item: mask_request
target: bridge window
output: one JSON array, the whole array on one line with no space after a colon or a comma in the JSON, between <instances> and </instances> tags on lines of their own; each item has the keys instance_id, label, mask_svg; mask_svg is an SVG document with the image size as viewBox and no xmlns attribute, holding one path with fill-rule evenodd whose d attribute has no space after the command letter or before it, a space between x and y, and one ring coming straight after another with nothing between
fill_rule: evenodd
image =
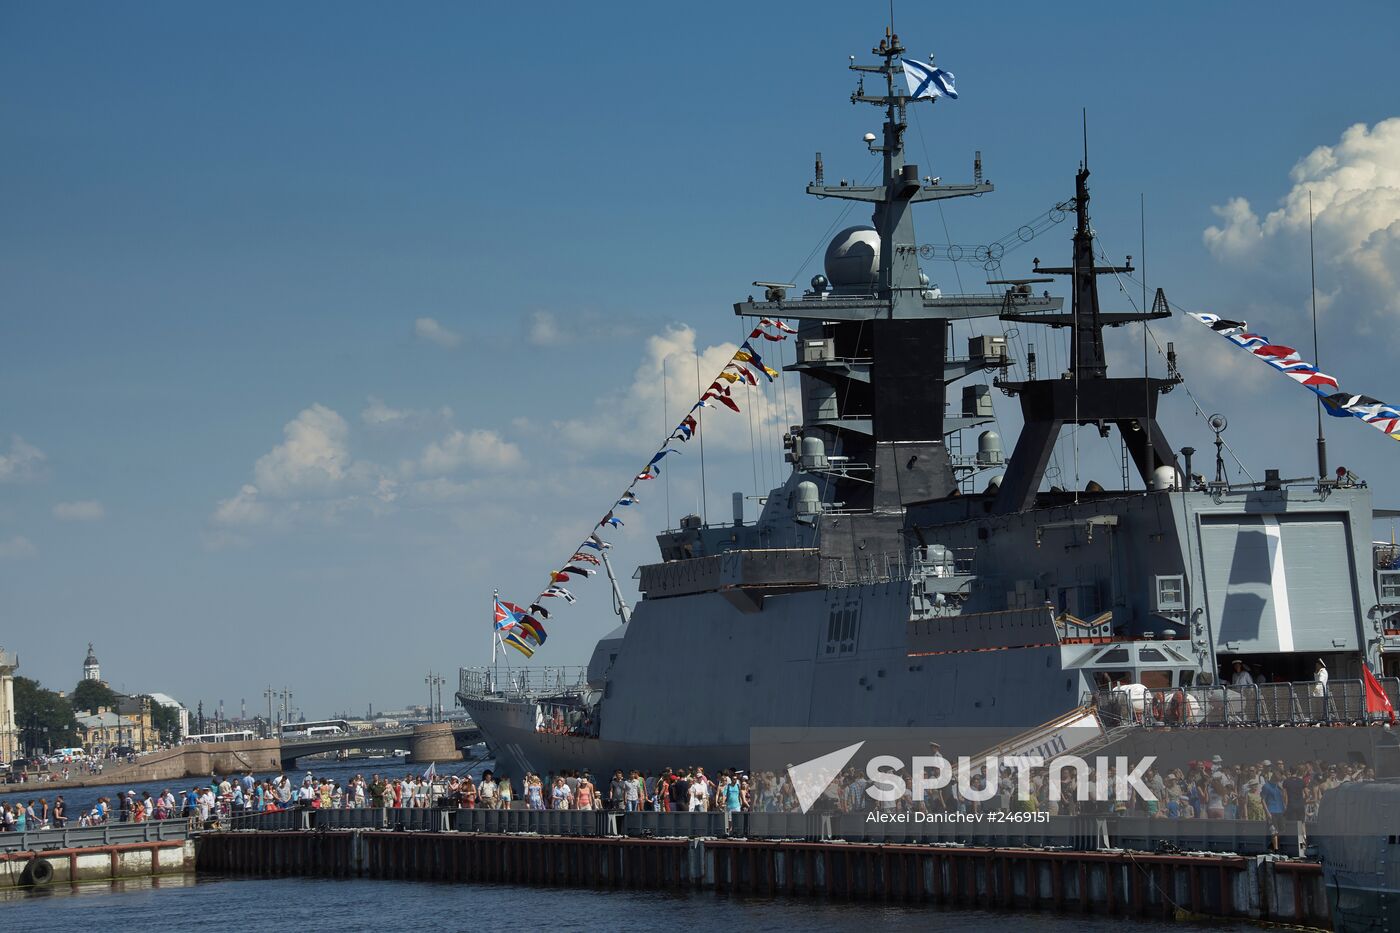
<instances>
[{"instance_id":1,"label":"bridge window","mask_svg":"<svg viewBox=\"0 0 1400 933\"><path fill-rule=\"evenodd\" d=\"M1180 575L1156 576L1156 610L1161 611L1185 611L1184 577Z\"/></svg>"},{"instance_id":2,"label":"bridge window","mask_svg":"<svg viewBox=\"0 0 1400 933\"><path fill-rule=\"evenodd\" d=\"M1378 575L1378 586L1380 602L1384 604L1395 604L1400 603L1400 571L1381 571Z\"/></svg>"}]
</instances>

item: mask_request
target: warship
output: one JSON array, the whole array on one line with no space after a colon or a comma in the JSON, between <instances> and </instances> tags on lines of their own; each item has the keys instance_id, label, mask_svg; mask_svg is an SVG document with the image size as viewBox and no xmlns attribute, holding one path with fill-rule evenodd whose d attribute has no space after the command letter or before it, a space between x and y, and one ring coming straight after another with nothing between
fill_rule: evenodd
<instances>
[{"instance_id":1,"label":"warship","mask_svg":"<svg viewBox=\"0 0 1400 933\"><path fill-rule=\"evenodd\" d=\"M865 138L881 165L877 184L826 183L819 153L808 195L870 206L872 223L837 232L809 289L774 282L733 308L738 316L796 324L794 373L801 387L801 420L783 438L791 474L766 496L757 519L707 523L693 514L657 536L660 560L638 568L640 600L629 610L612 578L621 623L598 641L587 668L576 676L536 669L502 678L489 669L461 669L458 696L507 773L746 765L752 728L971 727L1033 728L1074 710L1118 683L1174 692L1224 682L1237 659L1260 680L1307 682L1322 658L1338 685L1397 642L1386 618L1400 608L1400 572L1376 569L1371 491L1351 477L1286 479L1270 468L1262 482L1232 483L1221 459L1225 418L1211 417L1217 453L1213 480L1194 472L1192 448L1173 449L1157 419L1159 402L1182 381L1172 351L1162 377L1109 373L1104 330L1171 316L1164 294L1129 311L1101 311L1098 279L1134 271L1101 260L1091 219L1087 148L1069 199L1057 208L1074 226L1069 265L1035 266L1029 279L994 279L987 294L945 294L930 286L914 225L915 207L993 192L977 158L970 184L945 184L905 158L909 108L935 101L904 90L905 48L887 31L869 64L849 63L860 83L850 100L883 110L883 134ZM1046 473L1062 430L1082 427L1121 438L1122 488L1060 488ZM1068 330L1067 370L1037 376L1033 351L1014 361L1005 332L1010 327ZM1017 399L1024 425L1008 458L995 431L991 391ZM985 318L1001 322L1002 331L953 345L952 324ZM1070 306L1037 285L1065 280ZM950 389L968 376L996 376L961 388L953 406ZM975 452L963 453L962 432L976 432Z\"/></svg>"}]
</instances>

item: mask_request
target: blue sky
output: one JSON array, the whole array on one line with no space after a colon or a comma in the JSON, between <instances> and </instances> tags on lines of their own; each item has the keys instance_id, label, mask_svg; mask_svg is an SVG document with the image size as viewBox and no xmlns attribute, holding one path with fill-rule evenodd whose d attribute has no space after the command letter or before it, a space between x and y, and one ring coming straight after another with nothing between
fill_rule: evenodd
<instances>
[{"instance_id":1,"label":"blue sky","mask_svg":"<svg viewBox=\"0 0 1400 933\"><path fill-rule=\"evenodd\" d=\"M864 177L873 165L858 138L879 125L875 111L851 107L847 54L864 57L883 29L884 4L537 4L504 11L463 4L7 4L0 8L0 118L7 129L0 220L0 643L21 655L22 672L67 689L91 640L114 686L258 708L263 687L290 685L309 714L414 702L427 671L483 662L491 590L527 601L663 435L662 359L674 415L699 346L708 378L742 330L729 309L757 277L806 281L840 207L801 195L819 149L830 177ZM1275 339L1308 347L1306 237L1296 197L1314 188L1323 312L1322 365L1351 389L1400 402L1387 348L1400 304L1400 104L1388 63L1400 18L1394 5L1362 2L1320 18L1316 6L1180 3L1143 9L1088 3L1081 26L1047 4L897 9L904 44L956 73L962 97L918 112L910 153L930 173L962 181L978 148L997 193L919 215L920 240L977 244L1003 236L1069 195L1080 146L1079 107L1088 107L1096 225L1110 254L1138 253L1139 193L1147 201L1149 281L1187 308L1244 316ZM1250 373L1193 324L1165 322L1201 406L1231 415L1230 440L1254 473L1273 465L1300 477L1313 468L1310 396L1259 365ZM743 416L713 430L707 483L712 511L724 516L731 488L753 494L780 475L773 428L784 421L776 391L761 410L762 457L752 451ZM579 663L611 621L600 580L559 617L538 663ZM1374 479L1389 475L1400 449L1360 424L1329 422L1333 458ZM664 490L653 491L618 540L623 573L656 555L648 534L666 525ZM1068 229L1056 228L1003 261L1006 275L1068 254ZM1174 394L1167 422L1174 444L1209 448L1209 436ZM694 506L698 471L672 457L672 519ZM926 271L947 290L981 287L981 268L932 263ZM1081 450L1081 474L1117 475L1097 439ZM1140 360L1140 333L1115 335L1120 360ZM998 398L1010 447L1014 409ZM1041 334L1043 370L1055 344ZM1386 485L1376 504L1400 506ZM1106 286L1105 307L1126 301Z\"/></svg>"}]
</instances>

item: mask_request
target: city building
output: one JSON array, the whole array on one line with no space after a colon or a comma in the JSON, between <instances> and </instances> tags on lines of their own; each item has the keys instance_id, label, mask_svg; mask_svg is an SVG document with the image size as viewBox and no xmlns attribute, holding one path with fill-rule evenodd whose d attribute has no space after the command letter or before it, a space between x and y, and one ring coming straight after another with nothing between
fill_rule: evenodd
<instances>
[{"instance_id":1,"label":"city building","mask_svg":"<svg viewBox=\"0 0 1400 933\"><path fill-rule=\"evenodd\" d=\"M159 737L151 722L151 700L145 697L121 697L115 710L100 706L95 714L77 715L76 719L82 738L82 743L90 755L101 756L118 747L129 747L138 752L149 750L159 746Z\"/></svg>"},{"instance_id":2,"label":"city building","mask_svg":"<svg viewBox=\"0 0 1400 933\"><path fill-rule=\"evenodd\" d=\"M0 649L0 763L7 763L18 756L20 744L15 714L13 688L15 671L18 667L18 658Z\"/></svg>"},{"instance_id":3,"label":"city building","mask_svg":"<svg viewBox=\"0 0 1400 933\"><path fill-rule=\"evenodd\" d=\"M100 672L100 665L98 660L95 655L93 644L89 642L88 647L88 652L82 667L82 680L87 681L94 681L102 683Z\"/></svg>"},{"instance_id":4,"label":"city building","mask_svg":"<svg viewBox=\"0 0 1400 933\"><path fill-rule=\"evenodd\" d=\"M177 712L178 720L178 735L174 738L178 739L190 734L190 711L175 699L163 693L155 692L149 694L150 699L155 703L161 706L173 709Z\"/></svg>"}]
</instances>

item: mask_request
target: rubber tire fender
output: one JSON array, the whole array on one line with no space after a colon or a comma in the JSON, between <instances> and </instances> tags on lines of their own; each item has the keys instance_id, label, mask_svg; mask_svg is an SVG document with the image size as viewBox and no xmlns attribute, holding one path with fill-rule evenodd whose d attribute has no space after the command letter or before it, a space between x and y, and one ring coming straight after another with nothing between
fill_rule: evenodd
<instances>
[{"instance_id":1,"label":"rubber tire fender","mask_svg":"<svg viewBox=\"0 0 1400 933\"><path fill-rule=\"evenodd\" d=\"M53 866L46 858L36 857L29 860L20 877L20 884L35 887L45 887L52 882L54 874Z\"/></svg>"}]
</instances>

